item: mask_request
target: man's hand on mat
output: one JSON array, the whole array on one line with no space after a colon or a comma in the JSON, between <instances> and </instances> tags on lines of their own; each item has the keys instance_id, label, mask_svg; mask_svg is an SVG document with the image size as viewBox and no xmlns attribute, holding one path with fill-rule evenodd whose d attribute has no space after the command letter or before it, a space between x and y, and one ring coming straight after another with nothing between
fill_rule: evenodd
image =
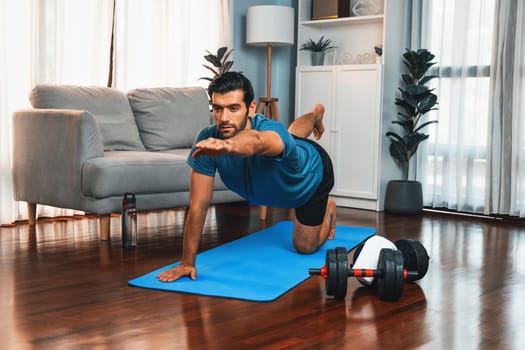
<instances>
[{"instance_id":1,"label":"man's hand on mat","mask_svg":"<svg viewBox=\"0 0 525 350\"><path fill-rule=\"evenodd\" d=\"M196 269L193 265L182 264L161 273L156 277L162 282L172 282L184 276L189 276L192 280L196 280Z\"/></svg>"}]
</instances>

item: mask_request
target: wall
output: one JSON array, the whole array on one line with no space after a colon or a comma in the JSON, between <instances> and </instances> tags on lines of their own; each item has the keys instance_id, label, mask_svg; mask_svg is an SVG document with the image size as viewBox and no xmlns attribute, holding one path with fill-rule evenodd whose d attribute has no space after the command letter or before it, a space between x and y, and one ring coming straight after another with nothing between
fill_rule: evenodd
<instances>
[{"instance_id":1,"label":"wall","mask_svg":"<svg viewBox=\"0 0 525 350\"><path fill-rule=\"evenodd\" d=\"M385 22L385 31L383 79L382 110L380 155L380 171L379 206L382 211L386 185L390 179L402 178L402 173L389 154L390 141L384 134L392 128L392 120L396 117L397 109L394 103L402 69L401 55L406 47L410 47L411 21L412 0L388 0L385 10L388 15ZM261 97L265 95L266 87L266 49L259 47L250 47L245 44L245 15L247 7L257 5L279 5L295 7L295 20L297 21L298 0L233 0L232 19L233 17L234 69L243 71L252 81L256 96ZM296 22L295 35L295 46L275 48L273 52L272 79L272 95L279 98L279 108L283 121L287 126L294 117L295 81L295 74L297 42L297 24ZM269 26L272 20L268 20Z\"/></svg>"},{"instance_id":2,"label":"wall","mask_svg":"<svg viewBox=\"0 0 525 350\"><path fill-rule=\"evenodd\" d=\"M394 102L398 94L398 88L401 81L401 72L405 70L402 61L402 55L406 48L410 47L412 7L412 0L388 0L386 3L385 13L387 14L385 21L384 58L383 75L382 116L380 155L380 186L379 190L380 200L380 209L382 210L384 206L384 198L387 185L390 180L403 178L403 172L394 161L389 152L390 141L385 135L387 131L397 129L391 122L396 119L398 109Z\"/></svg>"},{"instance_id":3,"label":"wall","mask_svg":"<svg viewBox=\"0 0 525 350\"><path fill-rule=\"evenodd\" d=\"M295 11L295 22L297 19L297 0L233 0L232 14L233 28L233 59L234 61L233 70L242 71L252 82L256 98L266 96L266 77L267 51L265 47L248 46L246 43L246 9L251 6L264 5L278 5L294 7ZM296 44L294 46L278 47L274 47L272 51L272 79L271 96L279 98L278 106L282 122L287 126L294 117L294 97L295 86ZM266 21L271 25L271 19L266 19L262 18L261 20ZM295 30L295 37L297 37L297 30Z\"/></svg>"}]
</instances>

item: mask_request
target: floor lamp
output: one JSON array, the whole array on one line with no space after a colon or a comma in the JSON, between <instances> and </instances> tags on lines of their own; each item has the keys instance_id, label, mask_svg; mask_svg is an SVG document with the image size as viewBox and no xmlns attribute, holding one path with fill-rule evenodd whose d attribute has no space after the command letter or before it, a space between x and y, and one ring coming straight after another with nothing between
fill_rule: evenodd
<instances>
[{"instance_id":1,"label":"floor lamp","mask_svg":"<svg viewBox=\"0 0 525 350\"><path fill-rule=\"evenodd\" d=\"M272 59L272 46L279 46L294 45L294 11L292 7L280 6L272 6L256 6L248 7L246 15L246 26L247 30L246 39L246 44L254 46L265 46L267 49L267 68L266 97L260 98L257 107L256 112L262 114L271 119L279 120L280 118L277 106L278 98L271 97Z\"/></svg>"},{"instance_id":2,"label":"floor lamp","mask_svg":"<svg viewBox=\"0 0 525 350\"><path fill-rule=\"evenodd\" d=\"M271 97L272 57L272 46L279 46L294 45L294 11L292 7L280 6L272 6L256 6L248 7L246 15L246 44L254 46L266 46L267 50L267 68L266 97L260 98L256 109L256 113L260 113L271 119L280 120L277 104L279 98ZM263 205L260 209L260 219L265 221L267 214L267 207Z\"/></svg>"}]
</instances>

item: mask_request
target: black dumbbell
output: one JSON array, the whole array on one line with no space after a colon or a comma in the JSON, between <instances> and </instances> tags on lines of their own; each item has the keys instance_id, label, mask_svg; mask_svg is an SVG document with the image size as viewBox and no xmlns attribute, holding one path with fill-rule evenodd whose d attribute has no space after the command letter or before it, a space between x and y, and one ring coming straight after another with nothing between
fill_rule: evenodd
<instances>
[{"instance_id":1,"label":"black dumbbell","mask_svg":"<svg viewBox=\"0 0 525 350\"><path fill-rule=\"evenodd\" d=\"M412 239L400 239L394 243L397 249L401 251L404 259L404 269L411 271L417 271L417 275L410 276L406 281L409 282L413 282L424 277L428 270L429 262L429 256L424 246L419 241ZM365 242L363 242L354 249L352 267L354 266ZM363 285L367 285L360 280L359 280Z\"/></svg>"},{"instance_id":2,"label":"black dumbbell","mask_svg":"<svg viewBox=\"0 0 525 350\"><path fill-rule=\"evenodd\" d=\"M402 240L407 242L400 243L403 249L394 250L385 248L381 249L376 270L370 269L354 269L348 268L348 254L345 248L339 247L334 250L332 249L327 250L326 257L326 263L322 268L318 269L313 268L309 270L311 275L321 275L326 281L326 291L327 295L332 296L336 299L341 300L345 298L347 290L347 279L349 276L360 277L375 277L374 285L378 296L381 300L390 301L397 301L401 297L405 281L414 281L420 279L425 275L428 268L428 255L425 248L418 242L413 240ZM407 270L407 263L416 268Z\"/></svg>"}]
</instances>

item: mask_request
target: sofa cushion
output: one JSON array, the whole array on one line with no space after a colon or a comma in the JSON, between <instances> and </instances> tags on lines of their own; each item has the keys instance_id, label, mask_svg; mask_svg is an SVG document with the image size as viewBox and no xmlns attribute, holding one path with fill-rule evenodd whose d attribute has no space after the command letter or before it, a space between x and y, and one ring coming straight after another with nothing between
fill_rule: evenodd
<instances>
[{"instance_id":1,"label":"sofa cushion","mask_svg":"<svg viewBox=\"0 0 525 350\"><path fill-rule=\"evenodd\" d=\"M131 150L137 151L144 150L132 112L125 94L115 89L105 87L41 84L34 87L30 94L30 102L34 108L43 108L66 109L85 110L91 113L95 119L100 132L105 151L118 150Z\"/></svg>"},{"instance_id":2,"label":"sofa cushion","mask_svg":"<svg viewBox=\"0 0 525 350\"><path fill-rule=\"evenodd\" d=\"M212 122L207 94L205 89L198 87L180 88L166 87L164 88L143 88L131 90L127 94L130 105L133 111L143 144L149 150L162 150L191 147L199 130L208 125Z\"/></svg>"},{"instance_id":3,"label":"sofa cushion","mask_svg":"<svg viewBox=\"0 0 525 350\"><path fill-rule=\"evenodd\" d=\"M104 157L90 159L83 164L82 171L82 191L84 195L99 198L115 196L120 196L127 192L146 194L187 191L189 187L189 167L186 163L186 158L182 156L152 152L123 152L115 151L113 152L105 152Z\"/></svg>"},{"instance_id":4,"label":"sofa cushion","mask_svg":"<svg viewBox=\"0 0 525 350\"><path fill-rule=\"evenodd\" d=\"M105 198L115 196L121 196L128 191L137 194L150 194L184 192L189 191L190 168L186 161L190 148L163 152L147 152L121 151L105 152L103 157L93 158L84 162L82 169L82 191L84 195L97 198ZM216 176L214 190L225 190L225 186L218 176Z\"/></svg>"}]
</instances>

